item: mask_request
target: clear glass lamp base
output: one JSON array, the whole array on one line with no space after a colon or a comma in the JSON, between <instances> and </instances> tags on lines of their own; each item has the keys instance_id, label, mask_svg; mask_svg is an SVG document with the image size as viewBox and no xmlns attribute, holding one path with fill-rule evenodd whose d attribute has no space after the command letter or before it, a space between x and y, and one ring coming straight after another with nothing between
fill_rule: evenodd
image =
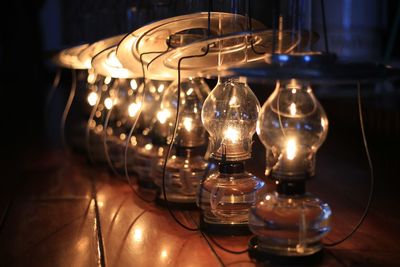
<instances>
[{"instance_id":1,"label":"clear glass lamp base","mask_svg":"<svg viewBox=\"0 0 400 267\"><path fill-rule=\"evenodd\" d=\"M249 233L248 225L249 213L249 208L257 202L257 198L261 193L261 189L264 188L264 182L255 176L249 173L244 171L244 167L240 167L241 171L229 172L221 172L221 164L220 170L213 173L206 178L201 187L198 197L198 204L201 209L202 224L207 232L209 228L211 233L214 228L220 234L226 229L233 229L227 230L227 234L235 234L237 228L238 235L243 232Z\"/></svg>"},{"instance_id":2,"label":"clear glass lamp base","mask_svg":"<svg viewBox=\"0 0 400 267\"><path fill-rule=\"evenodd\" d=\"M309 194L295 195L287 195L275 193L267 194L250 209L249 223L249 227L252 233L256 235L252 245L260 252L271 255L287 257L301 257L314 255L322 250L321 238L330 231L330 227L329 223L331 214L331 210L327 204Z\"/></svg>"},{"instance_id":3,"label":"clear glass lamp base","mask_svg":"<svg viewBox=\"0 0 400 267\"><path fill-rule=\"evenodd\" d=\"M207 168L207 163L201 156L183 157L174 155L167 162L165 178L165 191L167 199L164 198L163 183L163 170L164 160L160 161L156 168L154 178L155 176L155 182L159 189L159 192L157 198L157 203L164 206L166 205L166 201L173 207L183 209L193 209L197 208L196 203L196 195L201 181Z\"/></svg>"}]
</instances>

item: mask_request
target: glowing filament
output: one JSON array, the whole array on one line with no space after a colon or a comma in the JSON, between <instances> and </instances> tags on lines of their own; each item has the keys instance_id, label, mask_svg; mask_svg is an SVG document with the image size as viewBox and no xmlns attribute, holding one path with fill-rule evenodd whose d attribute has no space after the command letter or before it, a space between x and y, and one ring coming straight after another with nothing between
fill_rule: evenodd
<instances>
[{"instance_id":1,"label":"glowing filament","mask_svg":"<svg viewBox=\"0 0 400 267\"><path fill-rule=\"evenodd\" d=\"M160 84L157 90L159 92L157 93L162 93L164 89L165 85L164 87L164 84Z\"/></svg>"},{"instance_id":2,"label":"glowing filament","mask_svg":"<svg viewBox=\"0 0 400 267\"><path fill-rule=\"evenodd\" d=\"M161 124L164 124L170 116L170 112L168 110L164 109L160 111L157 114L157 118Z\"/></svg>"},{"instance_id":3,"label":"glowing filament","mask_svg":"<svg viewBox=\"0 0 400 267\"><path fill-rule=\"evenodd\" d=\"M134 79L133 78L130 82L130 87L133 89L131 90L136 90L138 87L137 81Z\"/></svg>"},{"instance_id":4,"label":"glowing filament","mask_svg":"<svg viewBox=\"0 0 400 267\"><path fill-rule=\"evenodd\" d=\"M96 92L92 92L88 95L87 100L90 106L92 106L96 105L98 98L98 96Z\"/></svg>"},{"instance_id":5,"label":"glowing filament","mask_svg":"<svg viewBox=\"0 0 400 267\"><path fill-rule=\"evenodd\" d=\"M128 113L130 117L135 117L135 116L139 110L141 106L141 105L140 101L139 103L131 103L128 107Z\"/></svg>"},{"instance_id":6,"label":"glowing filament","mask_svg":"<svg viewBox=\"0 0 400 267\"><path fill-rule=\"evenodd\" d=\"M193 122L192 118L185 117L184 119L183 117L183 124L185 129L190 132L193 128Z\"/></svg>"},{"instance_id":7,"label":"glowing filament","mask_svg":"<svg viewBox=\"0 0 400 267\"><path fill-rule=\"evenodd\" d=\"M189 88L187 92L186 93L189 97L193 92L193 88Z\"/></svg>"},{"instance_id":8,"label":"glowing filament","mask_svg":"<svg viewBox=\"0 0 400 267\"><path fill-rule=\"evenodd\" d=\"M236 96L232 96L232 97L229 101L229 106L233 106L237 105L237 100Z\"/></svg>"},{"instance_id":9,"label":"glowing filament","mask_svg":"<svg viewBox=\"0 0 400 267\"><path fill-rule=\"evenodd\" d=\"M147 150L151 150L153 147L153 145L149 143L145 145L145 149Z\"/></svg>"},{"instance_id":10,"label":"glowing filament","mask_svg":"<svg viewBox=\"0 0 400 267\"><path fill-rule=\"evenodd\" d=\"M227 139L231 141L232 143L236 143L239 140L240 134L238 130L234 128L230 127L229 127L225 130L224 135L225 139Z\"/></svg>"},{"instance_id":11,"label":"glowing filament","mask_svg":"<svg viewBox=\"0 0 400 267\"><path fill-rule=\"evenodd\" d=\"M143 237L143 233L141 229L136 229L135 228L133 237L134 241L138 242L142 241Z\"/></svg>"},{"instance_id":12,"label":"glowing filament","mask_svg":"<svg viewBox=\"0 0 400 267\"><path fill-rule=\"evenodd\" d=\"M104 79L104 83L107 85L110 83L112 78L109 76L108 76Z\"/></svg>"},{"instance_id":13,"label":"glowing filament","mask_svg":"<svg viewBox=\"0 0 400 267\"><path fill-rule=\"evenodd\" d=\"M290 139L287 141L286 148L286 155L288 160L293 160L295 158L297 151L297 145L295 140L294 139Z\"/></svg>"},{"instance_id":14,"label":"glowing filament","mask_svg":"<svg viewBox=\"0 0 400 267\"><path fill-rule=\"evenodd\" d=\"M109 98L109 97L105 99L104 102L105 107L109 110L113 107L114 104L111 98Z\"/></svg>"},{"instance_id":15,"label":"glowing filament","mask_svg":"<svg viewBox=\"0 0 400 267\"><path fill-rule=\"evenodd\" d=\"M297 109L296 110L296 105L297 104L293 103L291 104L289 110L290 108L290 114L293 115L291 116L296 115Z\"/></svg>"}]
</instances>

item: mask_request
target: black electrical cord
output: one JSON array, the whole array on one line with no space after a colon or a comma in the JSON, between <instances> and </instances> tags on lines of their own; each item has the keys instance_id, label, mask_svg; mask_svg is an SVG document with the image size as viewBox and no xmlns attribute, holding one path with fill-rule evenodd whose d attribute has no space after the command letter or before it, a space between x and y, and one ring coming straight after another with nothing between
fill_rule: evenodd
<instances>
[{"instance_id":1,"label":"black electrical cord","mask_svg":"<svg viewBox=\"0 0 400 267\"><path fill-rule=\"evenodd\" d=\"M195 58L198 57L202 57L208 54L209 50L209 45L207 45L207 48L204 53L197 55L188 56L182 57L178 60L178 68L177 91L177 102L175 119L173 132L164 161L163 165L162 178L162 189L163 197L165 201L166 205L168 211L172 217L180 226L189 231L198 231L199 229L198 227L194 228L184 225L175 215L170 206L170 204L167 198L165 181L167 162L172 150L177 132L180 113L180 107L181 85L181 62L185 59Z\"/></svg>"},{"instance_id":2,"label":"black electrical cord","mask_svg":"<svg viewBox=\"0 0 400 267\"><path fill-rule=\"evenodd\" d=\"M362 110L361 99L361 86L359 81L357 84L357 94L358 108L358 112L360 123L361 132L366 155L369 167L370 173L370 190L367 203L363 214L358 222L354 227L351 232L341 239L330 243L323 243L324 246L329 247L333 247L338 245L342 243L351 237L360 227L366 218L370 210L370 207L373 199L374 191L374 172L373 165L370 154L364 127Z\"/></svg>"},{"instance_id":3,"label":"black electrical cord","mask_svg":"<svg viewBox=\"0 0 400 267\"><path fill-rule=\"evenodd\" d=\"M129 132L128 136L126 140L124 154L124 173L128 183L129 184L131 189L136 196L145 202L149 203L153 202L143 198L143 197L138 194L133 186L133 183L131 182L130 175L129 173L127 164L128 152L130 144L130 140L133 134L133 133L138 121L141 114L144 101L145 92L146 88L146 78L144 64L143 59L143 55L161 53L163 53L169 49L168 47L167 50L161 51L150 52L142 53L140 55L140 60L142 69L143 79L143 86L141 91L139 87L139 91L138 94L140 94L141 99L140 103L141 103L134 122Z\"/></svg>"},{"instance_id":4,"label":"black electrical cord","mask_svg":"<svg viewBox=\"0 0 400 267\"><path fill-rule=\"evenodd\" d=\"M320 0L321 6L322 22L324 37L325 52L328 53L329 53L329 45L328 41L326 21L325 8L324 0Z\"/></svg>"},{"instance_id":5,"label":"black electrical cord","mask_svg":"<svg viewBox=\"0 0 400 267\"><path fill-rule=\"evenodd\" d=\"M77 79L76 76L76 72L73 68L71 71L72 76L70 93L62 116L60 127L61 140L63 145L64 150L67 150L67 144L65 134L65 127L67 118L73 101L75 96Z\"/></svg>"},{"instance_id":6,"label":"black electrical cord","mask_svg":"<svg viewBox=\"0 0 400 267\"><path fill-rule=\"evenodd\" d=\"M112 106L109 111L108 111L104 122L103 137L103 146L107 162L114 175L118 177L120 175L117 170L116 170L109 154L108 144L107 139L108 133L107 135L107 130L109 122L112 112L114 108L114 105L112 105ZM118 95L120 88L119 83L117 83L117 86L115 86L116 80L113 84L113 88L116 87L116 95Z\"/></svg>"}]
</instances>

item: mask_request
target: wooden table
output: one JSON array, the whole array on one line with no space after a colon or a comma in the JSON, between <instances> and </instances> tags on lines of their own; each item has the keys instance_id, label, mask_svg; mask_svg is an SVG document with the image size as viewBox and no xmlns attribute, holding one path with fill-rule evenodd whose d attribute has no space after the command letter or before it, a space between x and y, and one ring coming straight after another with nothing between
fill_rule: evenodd
<instances>
[{"instance_id":1,"label":"wooden table","mask_svg":"<svg viewBox=\"0 0 400 267\"><path fill-rule=\"evenodd\" d=\"M4 173L1 182L0 208L2 213L0 231L0 266L207 266L250 266L263 265L251 260L247 253L236 255L224 252L198 232L190 232L176 224L165 209L144 200L133 194L130 187L125 181L110 174L105 167L91 166L84 157L65 153L60 150L45 150L27 153L23 162L15 170ZM360 229L352 238L334 248L326 248L321 266L400 266L400 233L399 194L393 177L385 181L377 181L375 198L369 215ZM345 235L357 221L363 210L368 194L368 173L362 150L353 154L345 152L332 141L328 141L319 154L318 165L318 177L309 183L308 189L329 203L333 211L332 232L327 236L326 241L333 241ZM249 236L243 237L215 237L219 243L233 250L246 249ZM254 148L255 159L248 164L248 168L259 175L264 171L257 166L263 165L263 150ZM176 211L177 217L187 225L193 227L189 212ZM274 266L265 262L264 266ZM196 217L197 211L191 213Z\"/></svg>"}]
</instances>

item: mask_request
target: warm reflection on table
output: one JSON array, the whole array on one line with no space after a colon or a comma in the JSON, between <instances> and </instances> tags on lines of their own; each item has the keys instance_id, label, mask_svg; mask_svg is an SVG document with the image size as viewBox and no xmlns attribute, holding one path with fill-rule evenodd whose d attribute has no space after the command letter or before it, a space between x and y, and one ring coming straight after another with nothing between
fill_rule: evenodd
<instances>
[{"instance_id":1,"label":"warm reflection on table","mask_svg":"<svg viewBox=\"0 0 400 267\"><path fill-rule=\"evenodd\" d=\"M2 179L0 205L2 216L0 238L0 266L207 266L252 266L261 265L250 259L247 253L236 255L230 254L207 242L200 233L187 231L175 223L166 210L133 193L128 183L123 179L114 176L104 168L91 166L83 157L52 150L38 152L22 165L19 172L3 174L9 179ZM370 214L362 227L351 239L337 247L325 249L324 257L320 266L396 266L400 261L399 222L399 214L393 211L400 197L389 193L395 190L377 182L377 194ZM342 154L333 143L327 144L327 153L323 153L317 165L320 175L310 183L309 190L329 203L334 213L332 232L328 235L327 240L336 240L349 231L361 214L368 191L368 171L362 163L353 162L350 156ZM220 244L232 250L242 250L246 248L250 235L240 237L214 237ZM198 211L176 211L177 217L188 226L195 227L191 218L198 219ZM256 159L247 164L251 171L258 164ZM262 151L254 150L255 158L262 159ZM332 168L332 164L340 161L341 168ZM96 219L95 196L99 212ZM266 262L264 266L274 266Z\"/></svg>"}]
</instances>

